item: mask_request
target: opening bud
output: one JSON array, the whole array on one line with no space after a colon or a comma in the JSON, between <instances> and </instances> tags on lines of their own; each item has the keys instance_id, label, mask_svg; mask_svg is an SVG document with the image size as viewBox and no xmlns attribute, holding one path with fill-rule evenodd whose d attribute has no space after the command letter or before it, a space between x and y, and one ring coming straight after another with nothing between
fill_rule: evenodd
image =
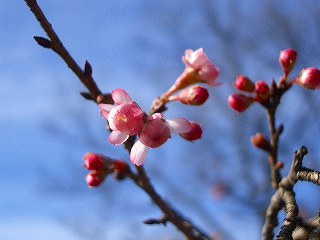
<instances>
[{"instance_id":1,"label":"opening bud","mask_svg":"<svg viewBox=\"0 0 320 240\"><path fill-rule=\"evenodd\" d=\"M234 83L234 87L238 90L248 92L254 92L255 88L255 84L247 77L242 75L240 75L236 77L236 81Z\"/></svg>"},{"instance_id":2,"label":"opening bud","mask_svg":"<svg viewBox=\"0 0 320 240\"><path fill-rule=\"evenodd\" d=\"M284 73L287 75L289 74L293 67L296 61L297 53L293 50L289 48L284 50L283 50L280 52L279 61L280 64Z\"/></svg>"},{"instance_id":3,"label":"opening bud","mask_svg":"<svg viewBox=\"0 0 320 240\"><path fill-rule=\"evenodd\" d=\"M271 152L271 146L269 142L262 133L258 132L257 134L251 137L251 141L252 145L263 150L268 151L266 152Z\"/></svg>"},{"instance_id":4,"label":"opening bud","mask_svg":"<svg viewBox=\"0 0 320 240\"><path fill-rule=\"evenodd\" d=\"M171 101L178 101L184 104L191 105L200 105L202 104L208 99L209 95L208 90L205 88L198 85L195 85L183 90L177 95L170 96L168 100Z\"/></svg>"},{"instance_id":5,"label":"opening bud","mask_svg":"<svg viewBox=\"0 0 320 240\"><path fill-rule=\"evenodd\" d=\"M202 135L202 130L199 124L198 124L194 122L190 122L191 126L191 130L189 132L180 134L181 137L187 140L192 142L192 141L200 139Z\"/></svg>"},{"instance_id":6,"label":"opening bud","mask_svg":"<svg viewBox=\"0 0 320 240\"><path fill-rule=\"evenodd\" d=\"M233 95L229 95L228 100L229 107L237 112L242 112L244 111L253 103L254 99L245 95L241 94L231 94Z\"/></svg>"},{"instance_id":7,"label":"opening bud","mask_svg":"<svg viewBox=\"0 0 320 240\"><path fill-rule=\"evenodd\" d=\"M295 81L295 83L307 89L315 90L316 89L320 89L320 72L317 68L313 67L310 67L303 69L298 77Z\"/></svg>"},{"instance_id":8,"label":"opening bud","mask_svg":"<svg viewBox=\"0 0 320 240\"><path fill-rule=\"evenodd\" d=\"M163 97L167 98L177 91L185 88L193 84L198 83L204 83L211 86L217 86L221 84L217 81L220 71L211 61L204 52L202 48L195 50L187 49L184 56L182 57L182 61L185 63L186 67L184 71L178 78L174 84L163 96Z\"/></svg>"}]
</instances>

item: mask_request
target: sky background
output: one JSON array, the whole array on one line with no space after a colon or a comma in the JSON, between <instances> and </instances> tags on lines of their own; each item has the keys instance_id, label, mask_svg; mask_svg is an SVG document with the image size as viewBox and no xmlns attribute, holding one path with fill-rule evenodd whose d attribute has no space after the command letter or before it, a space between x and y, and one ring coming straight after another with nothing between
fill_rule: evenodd
<instances>
[{"instance_id":1,"label":"sky background","mask_svg":"<svg viewBox=\"0 0 320 240\"><path fill-rule=\"evenodd\" d=\"M101 90L109 92L116 88L124 88L142 108L147 112L153 99L167 90L184 69L181 57L186 49L203 48L209 57L221 70L222 87L209 89L211 99L203 106L193 108L173 103L165 114L169 118L184 117L201 123L204 131L203 139L192 144L175 137L161 148L150 151L145 166L157 190L185 215L210 234L217 234L230 239L260 239L261 221L258 205L267 206L271 194L265 170L266 156L250 146L250 137L258 131L268 133L264 112L256 105L244 114L236 114L227 107L227 96L233 92L232 84L237 74L246 74L255 81L263 79L270 83L272 78L278 79L281 75L278 57L280 50L290 47L298 51L298 60L292 76L297 75L303 67L313 66L320 67L320 37L320 7L317 1L295 1L291 0L275 1L188 0L182 1L138 1L124 0L118 1L86 0L50 1L38 0L40 5L64 44L80 66L87 60L92 64L94 77ZM0 102L0 170L0 240L77 239L115 239L119 240L152 239L182 239L172 226L144 226L142 220L162 215L148 198L129 181L117 182L110 177L100 189L88 189L84 179L87 172L83 167L82 156L89 151L98 152L114 158L129 159L122 147L108 145L104 119L100 119L97 106L81 97L79 92L85 90L76 77L54 53L38 46L32 36L44 36L44 33L24 2L0 0L0 83L1 87ZM319 169L319 100L319 94L295 87L286 96L279 110L279 122L285 122L285 130L280 146L280 157L285 163L285 174L290 164L292 153L302 145L309 147L308 166ZM314 199L320 199L317 188L307 184L297 186L297 198L306 216L312 216L319 211ZM221 187L222 196L217 196L217 186ZM232 183L235 188L229 189L227 184ZM251 195L248 201L240 201ZM252 179L257 183L250 186Z\"/></svg>"}]
</instances>

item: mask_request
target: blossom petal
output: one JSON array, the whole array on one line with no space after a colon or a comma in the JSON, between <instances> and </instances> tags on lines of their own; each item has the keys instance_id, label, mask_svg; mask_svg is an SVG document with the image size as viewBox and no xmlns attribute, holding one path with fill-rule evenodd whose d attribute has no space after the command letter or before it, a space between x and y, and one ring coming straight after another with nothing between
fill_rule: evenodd
<instances>
[{"instance_id":1,"label":"blossom petal","mask_svg":"<svg viewBox=\"0 0 320 240\"><path fill-rule=\"evenodd\" d=\"M99 104L99 113L103 119L104 118L106 121L108 118L109 112L110 112L113 107L114 109L114 105L108 104Z\"/></svg>"},{"instance_id":2,"label":"blossom petal","mask_svg":"<svg viewBox=\"0 0 320 240\"><path fill-rule=\"evenodd\" d=\"M177 133L177 134L189 132L191 129L191 123L185 119L183 118L180 118L176 119L166 120L166 122L170 130L170 133Z\"/></svg>"},{"instance_id":3,"label":"blossom petal","mask_svg":"<svg viewBox=\"0 0 320 240\"><path fill-rule=\"evenodd\" d=\"M130 155L130 161L134 164L138 166L142 165L144 162L147 156L148 150L149 152L149 147L146 146L140 142L140 140L136 141L131 150Z\"/></svg>"},{"instance_id":4,"label":"blossom petal","mask_svg":"<svg viewBox=\"0 0 320 240\"><path fill-rule=\"evenodd\" d=\"M111 144L118 145L122 144L123 143L128 139L129 135L125 133L118 131L112 131L109 136L108 139L108 140Z\"/></svg>"},{"instance_id":5,"label":"blossom petal","mask_svg":"<svg viewBox=\"0 0 320 240\"><path fill-rule=\"evenodd\" d=\"M128 102L132 102L132 100L126 91L122 89L118 88L118 89L113 90L111 96L112 94L112 98L116 105L117 105Z\"/></svg>"}]
</instances>

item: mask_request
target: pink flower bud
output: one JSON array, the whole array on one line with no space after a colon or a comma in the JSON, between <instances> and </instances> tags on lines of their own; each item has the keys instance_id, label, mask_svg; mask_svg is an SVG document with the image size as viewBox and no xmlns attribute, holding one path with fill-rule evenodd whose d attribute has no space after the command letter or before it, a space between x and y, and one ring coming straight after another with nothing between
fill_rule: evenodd
<instances>
[{"instance_id":1,"label":"pink flower bud","mask_svg":"<svg viewBox=\"0 0 320 240\"><path fill-rule=\"evenodd\" d=\"M287 75L292 69L296 61L297 53L293 50L289 48L289 49L282 50L280 53L279 60L279 62L282 68L283 72Z\"/></svg>"},{"instance_id":2,"label":"pink flower bud","mask_svg":"<svg viewBox=\"0 0 320 240\"><path fill-rule=\"evenodd\" d=\"M295 81L297 84L307 89L315 90L316 89L320 89L320 72L317 68L313 67L310 67L303 69L298 77Z\"/></svg>"},{"instance_id":3,"label":"pink flower bud","mask_svg":"<svg viewBox=\"0 0 320 240\"><path fill-rule=\"evenodd\" d=\"M200 105L202 104L208 99L209 95L208 90L205 88L198 85L196 85L183 90L177 95L171 96L169 97L169 101L178 101L184 104L191 105Z\"/></svg>"},{"instance_id":4,"label":"pink flower bud","mask_svg":"<svg viewBox=\"0 0 320 240\"><path fill-rule=\"evenodd\" d=\"M192 142L192 141L200 139L202 135L202 130L199 124L198 124L194 122L190 122L191 126L191 130L188 132L180 134L181 137L187 140Z\"/></svg>"},{"instance_id":5,"label":"pink flower bud","mask_svg":"<svg viewBox=\"0 0 320 240\"><path fill-rule=\"evenodd\" d=\"M248 78L246 76L240 75L239 77L238 75L234 84L234 87L239 90L241 91L250 92L254 92L255 88L255 84Z\"/></svg>"},{"instance_id":6,"label":"pink flower bud","mask_svg":"<svg viewBox=\"0 0 320 240\"><path fill-rule=\"evenodd\" d=\"M255 90L256 94L263 97L268 95L269 91L269 86L263 81L259 81L255 83Z\"/></svg>"},{"instance_id":7,"label":"pink flower bud","mask_svg":"<svg viewBox=\"0 0 320 240\"><path fill-rule=\"evenodd\" d=\"M231 108L236 111L238 112L242 112L246 110L253 102L253 100L252 98L242 94L231 94L233 95L229 95L228 99L228 103L230 107Z\"/></svg>"},{"instance_id":8,"label":"pink flower bud","mask_svg":"<svg viewBox=\"0 0 320 240\"><path fill-rule=\"evenodd\" d=\"M95 170L87 174L86 179L86 181L88 185L90 188L99 186L105 179L106 178L106 174L105 174L101 171L95 171Z\"/></svg>"},{"instance_id":9,"label":"pink flower bud","mask_svg":"<svg viewBox=\"0 0 320 240\"><path fill-rule=\"evenodd\" d=\"M103 168L104 166L104 156L102 155L91 153L87 153L83 158L85 162L84 167L88 169L89 170L99 170Z\"/></svg>"}]
</instances>

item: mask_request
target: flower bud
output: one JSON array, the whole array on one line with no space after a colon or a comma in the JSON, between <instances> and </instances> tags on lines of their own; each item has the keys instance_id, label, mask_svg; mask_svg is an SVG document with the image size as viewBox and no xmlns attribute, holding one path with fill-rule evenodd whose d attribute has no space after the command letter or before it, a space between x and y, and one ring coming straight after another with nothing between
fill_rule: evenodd
<instances>
[{"instance_id":1,"label":"flower bud","mask_svg":"<svg viewBox=\"0 0 320 240\"><path fill-rule=\"evenodd\" d=\"M253 102L254 101L252 98L242 94L231 94L233 95L229 95L228 99L228 103L230 107L231 108L236 111L238 112L242 112L246 110Z\"/></svg>"},{"instance_id":2,"label":"flower bud","mask_svg":"<svg viewBox=\"0 0 320 240\"><path fill-rule=\"evenodd\" d=\"M297 84L307 89L315 90L316 89L320 89L320 72L317 68L313 67L311 67L303 69L298 77L295 81Z\"/></svg>"},{"instance_id":3,"label":"flower bud","mask_svg":"<svg viewBox=\"0 0 320 240\"><path fill-rule=\"evenodd\" d=\"M255 133L257 134L251 137L251 141L252 145L263 150L268 151L266 152L271 152L271 146L269 142L265 137L263 134L258 132L259 133Z\"/></svg>"},{"instance_id":4,"label":"flower bud","mask_svg":"<svg viewBox=\"0 0 320 240\"><path fill-rule=\"evenodd\" d=\"M255 84L248 78L246 76L240 75L239 76L238 75L234 84L234 87L239 90L242 91L249 92L253 92L255 88Z\"/></svg>"},{"instance_id":5,"label":"flower bud","mask_svg":"<svg viewBox=\"0 0 320 240\"><path fill-rule=\"evenodd\" d=\"M106 178L106 174L102 171L98 171L94 170L87 174L86 179L86 181L88 185L90 188L99 186L105 179Z\"/></svg>"},{"instance_id":6,"label":"flower bud","mask_svg":"<svg viewBox=\"0 0 320 240\"><path fill-rule=\"evenodd\" d=\"M198 85L196 85L183 90L177 95L171 96L169 97L169 101L174 101L172 100L178 101L184 104L191 105L200 105L202 104L208 99L209 95L208 90L205 88Z\"/></svg>"},{"instance_id":7,"label":"flower bud","mask_svg":"<svg viewBox=\"0 0 320 240\"><path fill-rule=\"evenodd\" d=\"M261 80L261 81L256 82L255 85L255 90L256 94L263 97L263 96L267 96L269 92L269 87L266 83L266 82Z\"/></svg>"},{"instance_id":8,"label":"flower bud","mask_svg":"<svg viewBox=\"0 0 320 240\"><path fill-rule=\"evenodd\" d=\"M192 141L200 139L202 135L202 130L199 124L198 124L194 122L190 122L191 126L191 130L189 132L180 134L181 137L187 140L192 142Z\"/></svg>"},{"instance_id":9,"label":"flower bud","mask_svg":"<svg viewBox=\"0 0 320 240\"><path fill-rule=\"evenodd\" d=\"M83 159L84 159L85 162L84 167L88 169L89 170L99 170L103 168L104 166L104 156L99 154L95 154L90 152L86 154Z\"/></svg>"},{"instance_id":10,"label":"flower bud","mask_svg":"<svg viewBox=\"0 0 320 240\"><path fill-rule=\"evenodd\" d=\"M279 62L282 68L283 71L287 76L289 73L292 69L296 61L296 59L297 53L293 50L289 48L289 49L282 50L280 53L279 60Z\"/></svg>"}]
</instances>

